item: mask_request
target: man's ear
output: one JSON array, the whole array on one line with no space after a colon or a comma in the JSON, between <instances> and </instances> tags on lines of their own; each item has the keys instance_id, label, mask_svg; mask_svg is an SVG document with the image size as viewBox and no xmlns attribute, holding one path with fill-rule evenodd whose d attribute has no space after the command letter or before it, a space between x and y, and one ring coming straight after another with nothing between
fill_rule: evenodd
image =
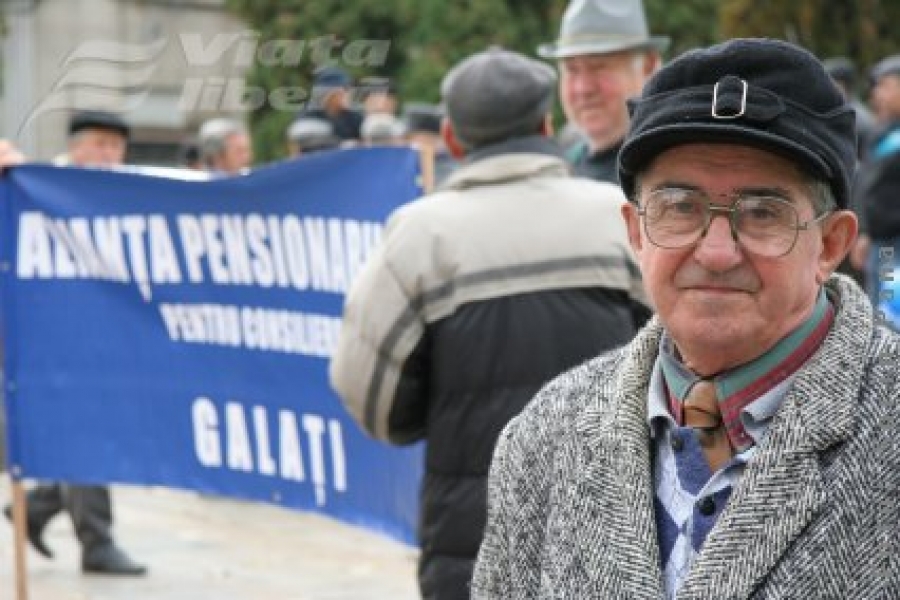
<instances>
[{"instance_id":1,"label":"man's ear","mask_svg":"<svg viewBox=\"0 0 900 600\"><path fill-rule=\"evenodd\" d=\"M553 120L552 115L548 113L542 121L540 126L539 133L545 137L549 138L553 138L555 132L554 131Z\"/></svg>"},{"instance_id":2,"label":"man's ear","mask_svg":"<svg viewBox=\"0 0 900 600\"><path fill-rule=\"evenodd\" d=\"M637 211L637 206L631 202L627 202L621 206L621 213L626 225L630 244L635 254L639 254L642 248L642 244L640 226L640 216Z\"/></svg>"},{"instance_id":3,"label":"man's ear","mask_svg":"<svg viewBox=\"0 0 900 600\"><path fill-rule=\"evenodd\" d=\"M643 73L645 78L648 78L661 68L662 64L662 58L658 51L650 51L645 54Z\"/></svg>"},{"instance_id":4,"label":"man's ear","mask_svg":"<svg viewBox=\"0 0 900 600\"><path fill-rule=\"evenodd\" d=\"M817 278L818 283L823 284L835 270L851 249L856 240L858 232L858 222L855 214L846 210L840 210L826 218L822 223L822 248L819 256Z\"/></svg>"},{"instance_id":5,"label":"man's ear","mask_svg":"<svg viewBox=\"0 0 900 600\"><path fill-rule=\"evenodd\" d=\"M443 118L441 125L441 136L446 146L452 157L459 160L465 157L465 151L462 145L457 138L449 119Z\"/></svg>"}]
</instances>

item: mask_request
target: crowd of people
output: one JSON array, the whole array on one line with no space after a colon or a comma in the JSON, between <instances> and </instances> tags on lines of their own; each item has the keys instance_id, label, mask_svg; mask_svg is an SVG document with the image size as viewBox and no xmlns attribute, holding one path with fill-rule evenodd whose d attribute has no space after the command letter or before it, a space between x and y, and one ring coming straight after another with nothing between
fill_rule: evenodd
<instances>
[{"instance_id":1,"label":"crowd of people","mask_svg":"<svg viewBox=\"0 0 900 600\"><path fill-rule=\"evenodd\" d=\"M428 152L435 159L437 180L442 181L456 165L441 139L440 128L443 112L441 106L420 102L405 102L401 114L398 90L390 78L366 77L357 85L343 68L329 65L316 70L312 78L313 95L306 108L297 114L285 131L285 142L289 159L317 152L353 147L394 146L408 145ZM244 123L232 117L216 117L202 123L195 137L184 142L179 159L180 166L208 172L213 178L246 174L253 164L253 149L248 129Z\"/></svg>"},{"instance_id":2,"label":"crowd of people","mask_svg":"<svg viewBox=\"0 0 900 600\"><path fill-rule=\"evenodd\" d=\"M890 153L892 132L880 80L891 73L892 58L874 69L876 118L889 129L882 133L833 65L794 45L771 40L739 40L688 53L662 66L668 38L650 34L641 1L572 1L564 15L558 39L537 49L540 56L557 60L559 96L568 119L567 152L552 144L546 104L554 73L527 56L491 49L460 62L442 80L447 147L463 164L438 191L396 211L388 221L384 242L348 293L340 342L330 368L332 384L362 428L375 438L396 444L426 440L425 476L421 492L419 584L423 598L717 598L870 597L900 593L892 539L900 525L898 339L856 284L835 272L857 246L858 222L874 205L851 183L868 172L869 146Z\"/></svg>"},{"instance_id":3,"label":"crowd of people","mask_svg":"<svg viewBox=\"0 0 900 600\"><path fill-rule=\"evenodd\" d=\"M558 38L535 49L547 62L493 46L456 64L442 80L440 106L401 101L391 80L365 80L359 106L350 101L351 77L339 67L325 67L314 74L314 103L291 123L284 136L292 157L351 146L408 144L427 149L436 158L437 189L393 212L381 242L348 291L339 343L329 368L332 385L362 430L390 444L427 443L421 493L419 583L423 598L900 598L900 546L900 340L881 312L900 246L900 55L886 58L870 69L871 105L861 102L855 65L843 56L824 60L791 43L765 39L732 40L662 61L670 40L650 32L641 0L572 0L563 17ZM53 514L68 509L83 547L83 570L136 575L145 571L113 543L108 490L47 484L29 494L28 536L35 549L49 556L40 534ZM189 159L215 176L241 175L253 164L249 132L241 122L220 117L203 124ZM75 165L121 163L129 128L117 117L94 112L74 117L69 155ZM558 95L568 122L556 134L551 109ZM81 152L86 131L101 136L94 158ZM0 166L22 161L13 147L0 143Z\"/></svg>"}]
</instances>

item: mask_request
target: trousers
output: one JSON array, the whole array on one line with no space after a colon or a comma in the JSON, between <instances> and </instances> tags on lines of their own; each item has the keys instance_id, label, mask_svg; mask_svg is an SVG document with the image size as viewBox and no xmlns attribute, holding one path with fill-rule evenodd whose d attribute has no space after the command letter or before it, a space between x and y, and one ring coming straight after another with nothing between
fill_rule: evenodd
<instances>
[{"instance_id":1,"label":"trousers","mask_svg":"<svg viewBox=\"0 0 900 600\"><path fill-rule=\"evenodd\" d=\"M27 493L27 502L28 522L44 527L52 518L64 511L69 513L78 539L84 551L112 543L112 509L109 488L102 486L88 486L51 483L38 485Z\"/></svg>"}]
</instances>

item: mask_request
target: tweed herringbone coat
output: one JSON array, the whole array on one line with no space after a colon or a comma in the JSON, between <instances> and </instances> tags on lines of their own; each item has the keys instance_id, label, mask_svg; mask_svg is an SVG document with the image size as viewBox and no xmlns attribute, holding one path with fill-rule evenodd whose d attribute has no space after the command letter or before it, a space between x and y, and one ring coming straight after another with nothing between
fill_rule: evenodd
<instances>
[{"instance_id":1,"label":"tweed herringbone coat","mask_svg":"<svg viewBox=\"0 0 900 600\"><path fill-rule=\"evenodd\" d=\"M750 462L679 591L678 599L822 599L849 600L900 599L900 345L897 336L878 324L862 291L847 279L836 275L827 284L836 308L836 321L822 346L801 369L754 458ZM655 318L629 345L564 374L546 386L525 411L506 428L497 447L490 476L488 523L472 586L474 599L659 599L664 597L654 516L649 433L646 421L648 381L657 353L662 328Z\"/></svg>"}]
</instances>

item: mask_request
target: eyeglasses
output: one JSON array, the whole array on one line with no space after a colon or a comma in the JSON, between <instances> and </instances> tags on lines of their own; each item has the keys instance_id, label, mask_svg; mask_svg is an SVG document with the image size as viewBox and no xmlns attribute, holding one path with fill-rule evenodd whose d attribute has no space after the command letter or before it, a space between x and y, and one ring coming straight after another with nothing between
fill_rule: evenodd
<instances>
[{"instance_id":1,"label":"eyeglasses","mask_svg":"<svg viewBox=\"0 0 900 600\"><path fill-rule=\"evenodd\" d=\"M696 189L669 187L655 190L649 194L637 213L644 218L644 226L647 237L656 246L668 249L676 249L691 246L706 236L713 218L718 214L728 218L733 239L749 252L757 255L774 258L788 254L794 246L800 230L807 230L810 225L827 217L831 212L827 212L801 224L797 211L793 204L779 197L759 195L738 195L731 206L713 205L705 192Z\"/></svg>"}]
</instances>

